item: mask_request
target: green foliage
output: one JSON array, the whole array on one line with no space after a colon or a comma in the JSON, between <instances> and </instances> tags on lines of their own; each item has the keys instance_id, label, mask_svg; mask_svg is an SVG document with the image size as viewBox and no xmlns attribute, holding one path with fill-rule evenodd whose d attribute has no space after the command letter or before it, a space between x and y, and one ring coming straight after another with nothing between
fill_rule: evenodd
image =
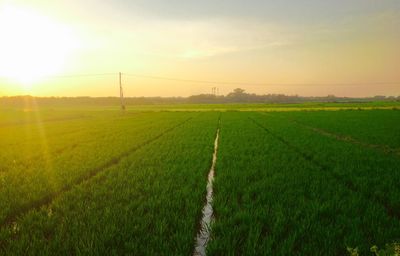
<instances>
[{"instance_id":1,"label":"green foliage","mask_svg":"<svg viewBox=\"0 0 400 256\"><path fill-rule=\"evenodd\" d=\"M197 225L197 218L201 212L208 172L213 150L212 146L219 113L212 113L208 115L193 113L165 114L151 113L146 115L147 131L139 131L140 136L152 131L163 136L129 153L118 162L106 167L89 179L70 188L52 199L51 203L27 212L13 225L3 228L0 233L1 241L0 254L57 255L82 254L127 254L186 255L191 253ZM162 126L160 122L167 115L168 125ZM103 150L115 144L104 144L99 150ZM126 122L135 122L138 120L130 118ZM189 117L193 117L190 121L183 122ZM176 127L176 121L182 125ZM100 165L103 159L97 159ZM134 133L134 129L126 131ZM171 130L171 126L176 128Z\"/></svg>"},{"instance_id":2,"label":"green foliage","mask_svg":"<svg viewBox=\"0 0 400 256\"><path fill-rule=\"evenodd\" d=\"M386 244L384 249L379 249L379 247L375 245L370 248L370 252L371 252L376 256L399 256L400 254L400 243L396 242L388 244ZM348 253L349 256L359 256L358 248L352 248L348 247L347 249Z\"/></svg>"},{"instance_id":3,"label":"green foliage","mask_svg":"<svg viewBox=\"0 0 400 256\"><path fill-rule=\"evenodd\" d=\"M353 248L347 247L347 250L349 254L347 255L352 256L359 256L358 248Z\"/></svg>"},{"instance_id":4,"label":"green foliage","mask_svg":"<svg viewBox=\"0 0 400 256\"><path fill-rule=\"evenodd\" d=\"M219 145L216 167L213 202L215 217L212 227L212 238L207 249L209 255L329 255L393 255L400 245L370 248L371 244L383 245L400 237L400 157L395 153L400 147L400 117L398 111L388 110L348 111L297 111L297 106L285 106L285 112L271 112L213 111L217 105L193 106L189 108L203 111L190 112L182 106L166 106L170 111L157 112L159 106L147 106L145 112L129 111L124 112L101 109L22 111L0 112L0 255L64 255L79 254L187 255L192 253L206 190L207 174L210 166L216 129L221 116ZM227 106L231 110L263 110L263 105L244 105ZM320 108L315 103L301 107ZM346 245L358 247L346 249ZM288 107L295 111L287 112Z\"/></svg>"},{"instance_id":5,"label":"green foliage","mask_svg":"<svg viewBox=\"0 0 400 256\"><path fill-rule=\"evenodd\" d=\"M316 255L346 255L345 244L359 245L358 250L361 255L370 251L368 245L374 241L380 243L397 238L400 233L400 223L397 217L400 194L398 183L400 179L400 160L398 156L386 153L378 149L361 146L313 131L288 120L290 115L317 115L323 121L335 117L337 122L330 122L332 132L344 125L344 119L348 113L343 113L342 120L339 113L266 113L222 113L221 140L215 185L215 211L217 218L213 227L213 239L208 249L211 255L229 254L250 255ZM377 133L373 126L359 124L360 132L367 134L369 129L375 136L387 136L383 133ZM355 119L362 123L369 118L356 118L368 111L351 112ZM397 133L392 128L384 126L391 134Z\"/></svg>"},{"instance_id":6,"label":"green foliage","mask_svg":"<svg viewBox=\"0 0 400 256\"><path fill-rule=\"evenodd\" d=\"M376 246L371 247L371 252L372 252L377 256L399 256L400 254L400 243L396 242L395 243L387 244L386 243L385 248L381 249L380 249Z\"/></svg>"},{"instance_id":7,"label":"green foliage","mask_svg":"<svg viewBox=\"0 0 400 256\"><path fill-rule=\"evenodd\" d=\"M65 118L61 115L57 120L35 113L31 113L22 119L30 120L21 125L18 123L0 126L0 132L2 153L0 157L0 210L0 223L30 208L40 204L48 198L53 197L61 191L94 175L106 167L117 162L123 157L160 135L165 131L183 122L194 115L193 113L128 113L122 116L119 112L109 113L97 112L86 112L85 118L71 119L70 115ZM76 112L76 116L80 117L83 112Z\"/></svg>"}]
</instances>

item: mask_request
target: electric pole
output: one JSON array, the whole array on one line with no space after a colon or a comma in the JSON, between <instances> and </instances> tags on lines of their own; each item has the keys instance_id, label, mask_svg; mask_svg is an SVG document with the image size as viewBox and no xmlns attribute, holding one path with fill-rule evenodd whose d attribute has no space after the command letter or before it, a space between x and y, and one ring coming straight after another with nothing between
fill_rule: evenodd
<instances>
[{"instance_id":1,"label":"electric pole","mask_svg":"<svg viewBox=\"0 0 400 256\"><path fill-rule=\"evenodd\" d=\"M122 74L123 73L119 72L119 78L120 94L120 99L121 109L124 110L125 110L125 107L123 97L124 97L123 95L122 80Z\"/></svg>"},{"instance_id":2,"label":"electric pole","mask_svg":"<svg viewBox=\"0 0 400 256\"><path fill-rule=\"evenodd\" d=\"M212 95L214 95L215 97L216 93L217 88L216 87L212 87Z\"/></svg>"}]
</instances>

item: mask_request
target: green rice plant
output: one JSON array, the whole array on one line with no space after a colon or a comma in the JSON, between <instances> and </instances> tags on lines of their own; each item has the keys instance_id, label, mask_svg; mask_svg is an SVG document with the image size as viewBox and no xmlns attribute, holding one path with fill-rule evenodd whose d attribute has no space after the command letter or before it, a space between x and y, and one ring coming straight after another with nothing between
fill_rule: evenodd
<instances>
[{"instance_id":1,"label":"green rice plant","mask_svg":"<svg viewBox=\"0 0 400 256\"><path fill-rule=\"evenodd\" d=\"M380 145L395 149L400 149L400 134L396 128L396 127L400 127L400 113L392 110L371 110L362 112L346 111L338 111L294 112L279 113L278 115L305 125L335 134L344 137L348 136L366 144L376 145Z\"/></svg>"},{"instance_id":2,"label":"green rice plant","mask_svg":"<svg viewBox=\"0 0 400 256\"><path fill-rule=\"evenodd\" d=\"M109 114L104 117L98 117L99 113L95 113L96 117L89 126L78 133L74 133L70 136L40 136L40 131L35 135L35 139L27 144L23 140L9 149L2 152L3 157L12 159L27 147L29 150L41 152L27 159L21 158L6 165L0 173L0 225L12 222L18 215L45 204L60 193L100 172L107 167L115 164L123 158L153 139L174 128L196 115L195 113L149 113L136 116L127 115L121 117L119 113ZM27 129L31 132L31 126L18 128L8 127L6 135L11 136L24 135L20 130ZM43 132L50 133L54 129L67 131L69 127L61 127L57 126L43 127ZM66 149L62 151L53 151L49 149L52 144L57 144ZM31 133L25 136L33 137ZM40 144L44 147L42 151Z\"/></svg>"},{"instance_id":3,"label":"green rice plant","mask_svg":"<svg viewBox=\"0 0 400 256\"><path fill-rule=\"evenodd\" d=\"M389 180L373 183L356 171L359 166L357 157L366 156L380 159L381 168L397 168L394 164L394 159L378 154L374 151L367 152L350 144L339 142L331 149L332 143L336 142L317 134L305 132L281 118L275 119L255 113L222 113L219 155L216 168L214 208L216 217L212 230L212 238L208 251L210 255L347 255L346 245L358 245L360 254L369 252L369 245L377 241L381 242L397 238L400 233L400 220L389 215L383 205L364 194L370 192L361 181L368 181L368 185L374 184L377 189L383 189L391 184ZM357 191L346 182L349 178L354 179L356 174L360 180L356 185ZM344 167L343 172L349 177L332 175L340 167ZM366 164L376 167L370 159ZM318 162L313 158L318 153ZM345 156L349 158L342 162Z\"/></svg>"},{"instance_id":4,"label":"green rice plant","mask_svg":"<svg viewBox=\"0 0 400 256\"><path fill-rule=\"evenodd\" d=\"M54 199L50 204L31 211L18 219L14 226L3 228L0 233L0 239L3 243L0 247L0 255L32 255L109 254L162 255L186 255L191 254L206 190L207 174L210 167L213 150L213 142L218 123L218 112L205 115L199 115L156 140L142 147L112 166Z\"/></svg>"}]
</instances>

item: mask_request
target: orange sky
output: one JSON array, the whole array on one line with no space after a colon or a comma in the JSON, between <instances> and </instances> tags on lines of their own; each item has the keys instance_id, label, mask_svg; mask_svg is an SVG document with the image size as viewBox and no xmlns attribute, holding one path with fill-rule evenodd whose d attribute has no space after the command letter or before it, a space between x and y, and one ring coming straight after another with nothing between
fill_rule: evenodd
<instances>
[{"instance_id":1,"label":"orange sky","mask_svg":"<svg viewBox=\"0 0 400 256\"><path fill-rule=\"evenodd\" d=\"M330 1L302 0L296 2L285 0L274 3L258 0L250 1L182 1L140 0L127 2L120 0L103 2L97 1L83 1L16 0L12 1L2 0L0 4L0 96L26 94L41 96L118 96L118 75L63 77L73 74L84 74L123 73L197 80L204 80L243 83L243 85L215 84L205 84L123 76L124 87L127 96L183 96L211 92L211 87L217 86L224 95L236 87L241 87L252 93L277 93L322 96L330 94L347 96L400 95L400 79L400 2L390 0L374 1L370 0ZM393 82L390 84L372 84L375 82ZM250 85L254 83L267 85Z\"/></svg>"}]
</instances>

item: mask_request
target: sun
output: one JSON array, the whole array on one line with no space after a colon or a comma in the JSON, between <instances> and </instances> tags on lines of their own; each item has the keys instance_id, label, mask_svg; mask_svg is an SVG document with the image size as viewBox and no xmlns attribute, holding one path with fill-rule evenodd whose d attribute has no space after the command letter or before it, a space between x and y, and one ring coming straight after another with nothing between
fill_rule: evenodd
<instances>
[{"instance_id":1,"label":"sun","mask_svg":"<svg viewBox=\"0 0 400 256\"><path fill-rule=\"evenodd\" d=\"M79 45L79 41L70 28L30 9L15 6L3 5L0 9L0 76L21 84L28 89L32 87L34 83L39 82L47 76L55 75L63 71L69 58Z\"/></svg>"}]
</instances>

